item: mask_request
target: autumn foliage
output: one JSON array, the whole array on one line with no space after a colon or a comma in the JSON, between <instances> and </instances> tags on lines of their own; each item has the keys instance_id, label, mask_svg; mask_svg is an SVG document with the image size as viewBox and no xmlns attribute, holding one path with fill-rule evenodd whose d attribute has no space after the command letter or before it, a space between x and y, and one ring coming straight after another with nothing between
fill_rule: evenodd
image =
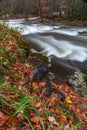
<instances>
[{"instance_id":1,"label":"autumn foliage","mask_svg":"<svg viewBox=\"0 0 87 130\"><path fill-rule=\"evenodd\" d=\"M26 52L29 48L29 43L17 32L11 29L8 29L6 26L0 25L0 130L84 130L85 127L87 127L87 108L83 108L81 104L86 103L87 101L87 96L82 96L79 92L75 92L72 87L71 87L65 83L65 84L58 85L52 81L51 80L52 87L58 90L65 95L66 99L62 102L58 96L58 95L53 92L52 93L49 97L46 97L46 79L44 78L40 81L33 81L30 79L30 75L31 71L35 69L35 66L34 66L28 62L30 57L32 56L26 57Z\"/></svg>"}]
</instances>

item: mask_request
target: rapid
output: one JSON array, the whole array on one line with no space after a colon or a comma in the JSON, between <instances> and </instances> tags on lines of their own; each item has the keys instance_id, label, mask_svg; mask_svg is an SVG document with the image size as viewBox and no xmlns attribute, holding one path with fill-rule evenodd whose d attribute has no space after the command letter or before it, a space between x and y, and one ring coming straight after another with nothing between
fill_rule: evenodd
<instances>
[{"instance_id":1,"label":"rapid","mask_svg":"<svg viewBox=\"0 0 87 130\"><path fill-rule=\"evenodd\" d=\"M36 51L46 55L49 59L50 56L51 60L51 69L54 74L58 77L62 78L63 79L77 71L80 71L86 74L87 74L87 27L81 26L69 26L65 24L58 23L49 25L49 24L36 23L32 23L30 24L24 19L9 19L11 20L4 21L8 26L18 30L27 40L29 40L31 44L30 43L31 48L32 48ZM34 20L34 21L38 19L39 18L35 17L33 18L28 19L30 20Z\"/></svg>"}]
</instances>

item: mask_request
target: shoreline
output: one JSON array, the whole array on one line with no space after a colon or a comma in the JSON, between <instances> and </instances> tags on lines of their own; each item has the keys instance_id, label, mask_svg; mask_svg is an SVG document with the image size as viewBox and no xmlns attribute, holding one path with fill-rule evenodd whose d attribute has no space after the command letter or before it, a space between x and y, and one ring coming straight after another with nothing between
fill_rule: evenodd
<instances>
[{"instance_id":1,"label":"shoreline","mask_svg":"<svg viewBox=\"0 0 87 130\"><path fill-rule=\"evenodd\" d=\"M78 20L64 19L61 18L57 19L59 18L51 19L46 19L44 18L42 22L43 23L52 23L57 24L58 23L65 24L69 26L87 26L87 20Z\"/></svg>"},{"instance_id":2,"label":"shoreline","mask_svg":"<svg viewBox=\"0 0 87 130\"><path fill-rule=\"evenodd\" d=\"M73 19L75 20L62 18L57 17L47 18L40 18L40 16L31 16L27 18L25 17L17 17L13 16L15 17L3 18L1 18L1 20L5 20L14 19L20 19L24 18L29 24L35 24L33 23L38 24L42 24L40 23L45 24L59 24L57 23L66 24L68 26L87 26L87 19L83 20ZM31 19L35 17L36 17L36 19Z\"/></svg>"},{"instance_id":3,"label":"shoreline","mask_svg":"<svg viewBox=\"0 0 87 130\"><path fill-rule=\"evenodd\" d=\"M48 76L44 75L41 75L45 77L41 77L40 78L41 74L46 74L48 75L49 70L44 69L45 65L41 70L41 67L37 68L30 64L34 61L32 59L36 57L27 57L30 56L28 51L28 55L26 55L27 50L29 50L30 46L29 47L29 42L23 38L20 34L13 30L3 25L0 26L1 34L1 39L0 58L1 64L0 68L1 72L0 79L0 93L1 91L0 98L1 96L0 105L1 105L0 112L0 116L1 120L0 125L2 130L6 129L7 130L13 129L18 130L29 129L36 130L36 128L42 130L42 129L47 130L52 123L50 130L60 129L63 124L62 128L66 128L67 123L68 124L68 128L71 128L70 129L75 127L77 130L80 129L82 130L87 127L87 122L86 111L87 105L86 101L86 96L81 94L80 92L77 92L73 89L71 79L68 83L62 84L58 84L51 80ZM34 77L38 78L37 81L33 81ZM85 81L83 80L82 79L80 85ZM30 60L30 62L28 58L32 58ZM78 88L78 84L77 85L76 87ZM80 106L77 105L79 104ZM77 82L78 83L78 79Z\"/></svg>"}]
</instances>

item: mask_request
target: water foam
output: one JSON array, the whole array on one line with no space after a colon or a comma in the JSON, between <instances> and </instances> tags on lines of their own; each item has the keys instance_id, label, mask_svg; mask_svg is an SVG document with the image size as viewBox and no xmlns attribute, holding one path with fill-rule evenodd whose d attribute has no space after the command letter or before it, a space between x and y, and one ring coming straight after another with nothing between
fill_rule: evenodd
<instances>
[{"instance_id":1,"label":"water foam","mask_svg":"<svg viewBox=\"0 0 87 130\"><path fill-rule=\"evenodd\" d=\"M83 47L84 46L75 45L71 42L66 41L62 40L57 40L52 36L43 36L45 37L40 36L39 37L38 39L36 38L31 39L31 41L32 41L42 47L43 51L42 49L42 53L48 54L46 55L49 56L53 55L59 58L66 59L74 60L82 62L86 60L87 58L87 48Z\"/></svg>"},{"instance_id":2,"label":"water foam","mask_svg":"<svg viewBox=\"0 0 87 130\"><path fill-rule=\"evenodd\" d=\"M11 19L3 22L5 22L5 24L6 24L10 27L12 27L18 31L23 35L25 35L33 33L42 33L51 31L51 30L60 28L62 25L55 26L51 26L39 24L31 24L29 25L25 24L25 19ZM28 18L32 20L37 19L37 17L36 17L32 18Z\"/></svg>"},{"instance_id":3,"label":"water foam","mask_svg":"<svg viewBox=\"0 0 87 130\"><path fill-rule=\"evenodd\" d=\"M65 41L61 39L60 41L58 38L56 39L52 36L39 36L35 38L34 37L30 40L37 44L43 48L43 49L42 53L43 52L47 54L47 56L53 55L59 58L66 59L74 60L82 62L86 60L87 58L87 47L81 46L82 45L77 45L73 44L73 41L67 41L67 38ZM76 28L67 27L63 25L53 26L44 25L40 24L34 24L28 25L25 23L25 19L17 19L13 20L10 20L6 21L6 24L10 27L12 27L18 30L22 35L38 33L52 32L55 33L62 34L63 37L63 35L76 36L76 38L79 34L79 32L82 32L87 31L87 28L80 27Z\"/></svg>"},{"instance_id":4,"label":"water foam","mask_svg":"<svg viewBox=\"0 0 87 130\"><path fill-rule=\"evenodd\" d=\"M56 29L58 30L54 30L51 32L61 33L59 34L64 34L72 36L74 36L78 35L78 31L77 30L73 30L61 29Z\"/></svg>"},{"instance_id":5,"label":"water foam","mask_svg":"<svg viewBox=\"0 0 87 130\"><path fill-rule=\"evenodd\" d=\"M80 27L76 28L75 27L73 28L68 27L64 25L59 24L56 26L39 24L31 24L29 25L25 24L25 19L11 19L4 22L10 27L12 27L16 29L23 35L34 33L40 33L49 32L53 32L54 34L54 32L67 35L74 36L78 35L79 33L80 32L87 31L87 28ZM34 20L38 18L39 17L33 17L31 18L28 19Z\"/></svg>"}]
</instances>

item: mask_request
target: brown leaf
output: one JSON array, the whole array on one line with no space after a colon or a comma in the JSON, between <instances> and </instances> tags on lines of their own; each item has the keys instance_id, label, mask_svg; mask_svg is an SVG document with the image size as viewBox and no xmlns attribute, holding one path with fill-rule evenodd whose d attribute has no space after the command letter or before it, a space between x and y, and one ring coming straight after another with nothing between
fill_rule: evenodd
<instances>
[{"instance_id":1,"label":"brown leaf","mask_svg":"<svg viewBox=\"0 0 87 130\"><path fill-rule=\"evenodd\" d=\"M6 52L11 50L12 48L12 46L8 44L6 47Z\"/></svg>"},{"instance_id":2,"label":"brown leaf","mask_svg":"<svg viewBox=\"0 0 87 130\"><path fill-rule=\"evenodd\" d=\"M10 126L12 127L5 129L8 130L19 130L14 126Z\"/></svg>"},{"instance_id":3,"label":"brown leaf","mask_svg":"<svg viewBox=\"0 0 87 130\"><path fill-rule=\"evenodd\" d=\"M23 120L25 118L22 116L23 115L19 113L17 116L18 119L19 117L19 120Z\"/></svg>"},{"instance_id":4,"label":"brown leaf","mask_svg":"<svg viewBox=\"0 0 87 130\"><path fill-rule=\"evenodd\" d=\"M38 124L34 126L34 129L37 130L42 130L42 128L40 124Z\"/></svg>"},{"instance_id":5,"label":"brown leaf","mask_svg":"<svg viewBox=\"0 0 87 130\"><path fill-rule=\"evenodd\" d=\"M0 118L3 118L4 117L4 113L0 112Z\"/></svg>"},{"instance_id":6,"label":"brown leaf","mask_svg":"<svg viewBox=\"0 0 87 130\"><path fill-rule=\"evenodd\" d=\"M39 120L38 116L33 116L35 117L30 118L30 120L32 123L39 124Z\"/></svg>"}]
</instances>

